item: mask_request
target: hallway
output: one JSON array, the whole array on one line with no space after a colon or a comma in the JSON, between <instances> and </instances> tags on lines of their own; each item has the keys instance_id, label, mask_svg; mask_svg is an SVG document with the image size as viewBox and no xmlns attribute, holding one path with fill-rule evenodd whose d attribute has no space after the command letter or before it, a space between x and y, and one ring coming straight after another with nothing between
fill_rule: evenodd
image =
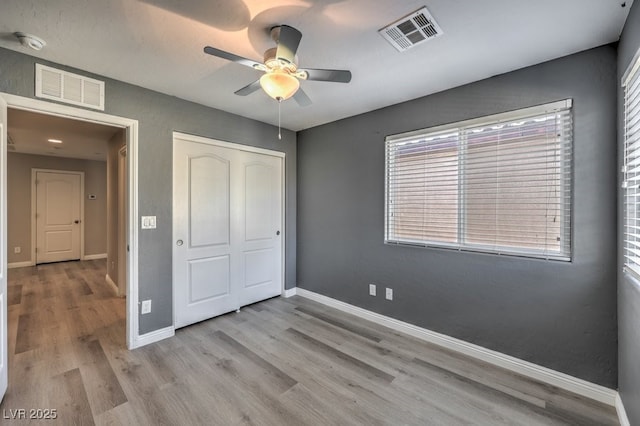
<instances>
[{"instance_id":1,"label":"hallway","mask_svg":"<svg viewBox=\"0 0 640 426\"><path fill-rule=\"evenodd\" d=\"M22 415L19 410L24 409L28 418L30 409L43 409L46 416L46 409L55 409L59 424L71 424L72 418L79 424L93 424L91 406L101 413L124 402L126 398L104 352L126 351L125 334L125 299L114 297L112 289L105 283L106 263L105 259L88 261L55 263L9 270L8 279L9 388L1 406L4 421L9 417ZM18 424L26 424L25 420L15 419Z\"/></svg>"}]
</instances>

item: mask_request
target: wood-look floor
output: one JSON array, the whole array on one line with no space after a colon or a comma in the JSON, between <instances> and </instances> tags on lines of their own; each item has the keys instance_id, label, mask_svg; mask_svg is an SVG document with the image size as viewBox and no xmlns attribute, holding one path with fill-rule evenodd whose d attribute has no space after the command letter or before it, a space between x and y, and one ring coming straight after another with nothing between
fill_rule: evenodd
<instances>
[{"instance_id":1,"label":"wood-look floor","mask_svg":"<svg viewBox=\"0 0 640 426\"><path fill-rule=\"evenodd\" d=\"M63 263L9 270L9 389L0 407L0 424L123 425L356 425L602 425L617 424L614 408L585 400L552 387L532 381L298 297L272 299L217 318L178 330L175 337L129 352L125 345L125 300L114 297L104 281L105 264L104 260ZM10 419L24 411L27 417L38 409L56 411L56 420Z\"/></svg>"}]
</instances>

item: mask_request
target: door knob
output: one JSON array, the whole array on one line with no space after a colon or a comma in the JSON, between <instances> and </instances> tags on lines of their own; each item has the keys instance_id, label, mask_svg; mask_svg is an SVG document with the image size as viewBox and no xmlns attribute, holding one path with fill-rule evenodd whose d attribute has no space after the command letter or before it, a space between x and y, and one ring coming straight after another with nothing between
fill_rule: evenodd
<instances>
[{"instance_id":1,"label":"door knob","mask_svg":"<svg viewBox=\"0 0 640 426\"><path fill-rule=\"evenodd\" d=\"M79 220L75 220L74 222L75 224L79 224L81 222Z\"/></svg>"},{"instance_id":2,"label":"door knob","mask_svg":"<svg viewBox=\"0 0 640 426\"><path fill-rule=\"evenodd\" d=\"M177 239L177 243L176 241L177 246L182 246L183 244L183 240L179 239L178 241Z\"/></svg>"},{"instance_id":3,"label":"door knob","mask_svg":"<svg viewBox=\"0 0 640 426\"><path fill-rule=\"evenodd\" d=\"M276 233L276 235L280 235L280 231L278 230Z\"/></svg>"}]
</instances>

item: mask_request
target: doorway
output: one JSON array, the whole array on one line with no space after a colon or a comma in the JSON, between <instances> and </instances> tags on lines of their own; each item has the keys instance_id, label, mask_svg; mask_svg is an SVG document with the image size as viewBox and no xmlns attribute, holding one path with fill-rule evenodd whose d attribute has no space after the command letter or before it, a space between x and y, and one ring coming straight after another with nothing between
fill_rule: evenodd
<instances>
[{"instance_id":1,"label":"doorway","mask_svg":"<svg viewBox=\"0 0 640 426\"><path fill-rule=\"evenodd\" d=\"M126 300L126 341L128 349L133 349L139 346L149 343L148 338L139 336L137 307L138 301L138 233L139 226L136 220L138 213L137 175L137 164L138 122L135 120L43 101L4 93L0 93L3 102L0 102L0 116L6 117L6 108L35 112L46 115L73 119L85 122L102 124L119 128L124 136L125 144L127 148L127 188L126 237L128 249L126 255L126 292L128 296ZM1 140L0 152L5 158L11 144L5 139ZM4 242L2 252L6 254L6 233L2 233L2 238ZM3 186L1 200L6 204L6 190ZM7 258L5 254L3 264L6 272ZM6 209L1 219L6 224ZM4 180L6 178L6 170L2 170ZM3 280L7 277L3 273ZM6 281L3 288L6 289Z\"/></svg>"}]
</instances>

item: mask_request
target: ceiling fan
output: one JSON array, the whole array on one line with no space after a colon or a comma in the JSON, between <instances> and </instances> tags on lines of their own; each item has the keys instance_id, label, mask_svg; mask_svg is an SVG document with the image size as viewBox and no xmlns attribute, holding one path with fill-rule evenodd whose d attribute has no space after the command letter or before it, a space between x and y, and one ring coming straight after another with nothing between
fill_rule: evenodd
<instances>
[{"instance_id":1,"label":"ceiling fan","mask_svg":"<svg viewBox=\"0 0 640 426\"><path fill-rule=\"evenodd\" d=\"M236 91L235 95L246 96L261 88L271 97L280 102L289 98L293 97L300 106L306 106L311 104L311 100L301 88L299 80L310 80L330 82L347 83L351 81L351 72L347 70L313 69L307 68L298 68L296 54L302 35L300 31L288 25L279 25L271 28L271 37L276 43L276 47L265 50L263 63L259 62L208 46L203 49L205 53L247 66L265 73L260 79Z\"/></svg>"}]
</instances>

